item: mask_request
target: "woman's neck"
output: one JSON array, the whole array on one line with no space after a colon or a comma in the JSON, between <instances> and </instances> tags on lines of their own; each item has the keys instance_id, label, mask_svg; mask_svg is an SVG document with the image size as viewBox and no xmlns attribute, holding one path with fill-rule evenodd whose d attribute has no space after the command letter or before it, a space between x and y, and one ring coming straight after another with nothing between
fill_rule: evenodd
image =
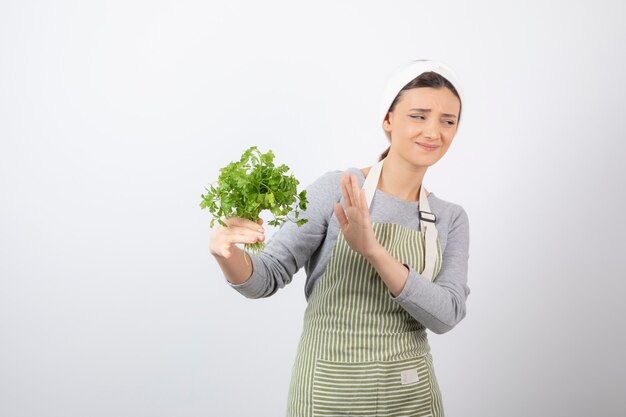
<instances>
[{"instance_id":1,"label":"woman's neck","mask_svg":"<svg viewBox=\"0 0 626 417\"><path fill-rule=\"evenodd\" d=\"M383 165L379 181L377 188L388 194L404 200L413 201L419 201L419 195L420 189L427 167L417 167L408 163L407 161L401 158L395 158L391 155L388 155ZM369 167L363 170L365 177L369 172Z\"/></svg>"}]
</instances>

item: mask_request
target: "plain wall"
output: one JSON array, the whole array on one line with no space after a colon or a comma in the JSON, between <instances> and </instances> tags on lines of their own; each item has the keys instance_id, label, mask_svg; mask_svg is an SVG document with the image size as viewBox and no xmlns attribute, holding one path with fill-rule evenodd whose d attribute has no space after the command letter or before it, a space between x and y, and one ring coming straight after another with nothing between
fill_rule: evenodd
<instances>
[{"instance_id":1,"label":"plain wall","mask_svg":"<svg viewBox=\"0 0 626 417\"><path fill-rule=\"evenodd\" d=\"M471 231L467 317L448 334L428 334L447 416L622 416L626 414L623 324L626 256L625 117L625 4L619 1L489 2L361 1L24 1L4 1L0 2L0 415L10 417L39 416L283 416L305 308L304 269L295 274L293 282L270 298L250 301L228 286L208 248L210 214L198 207L206 185L217 179L219 168L234 160L250 145L273 150L277 162L288 164L303 188L328 170L370 166L387 146L376 115L385 78L397 65L420 57L445 61L457 71L465 92L461 125L449 151L424 177L428 190L467 209Z\"/></svg>"}]
</instances>

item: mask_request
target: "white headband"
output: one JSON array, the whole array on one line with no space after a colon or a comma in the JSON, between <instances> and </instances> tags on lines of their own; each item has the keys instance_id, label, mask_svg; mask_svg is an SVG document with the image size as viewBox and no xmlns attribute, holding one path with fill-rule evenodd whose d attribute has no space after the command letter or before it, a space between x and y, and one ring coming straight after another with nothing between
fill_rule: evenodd
<instances>
[{"instance_id":1,"label":"white headband","mask_svg":"<svg viewBox=\"0 0 626 417\"><path fill-rule=\"evenodd\" d=\"M455 72L448 66L441 62L423 59L419 59L407 63L396 68L388 79L382 98L379 111L381 127L384 120L393 101L401 89L407 84L415 78L425 72L433 71L441 75L445 78L454 86L463 102L463 96L462 89ZM388 139L390 139L389 133L382 129Z\"/></svg>"}]
</instances>

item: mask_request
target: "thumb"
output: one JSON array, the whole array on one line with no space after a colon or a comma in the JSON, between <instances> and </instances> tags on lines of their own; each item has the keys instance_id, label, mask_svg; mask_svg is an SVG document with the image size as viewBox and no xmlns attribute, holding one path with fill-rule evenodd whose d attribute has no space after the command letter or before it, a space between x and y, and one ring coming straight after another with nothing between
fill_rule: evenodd
<instances>
[{"instance_id":1,"label":"thumb","mask_svg":"<svg viewBox=\"0 0 626 417\"><path fill-rule=\"evenodd\" d=\"M344 212L343 205L342 207L341 203L336 203L334 208L335 214L340 224L342 231L347 226L348 222L347 218Z\"/></svg>"}]
</instances>

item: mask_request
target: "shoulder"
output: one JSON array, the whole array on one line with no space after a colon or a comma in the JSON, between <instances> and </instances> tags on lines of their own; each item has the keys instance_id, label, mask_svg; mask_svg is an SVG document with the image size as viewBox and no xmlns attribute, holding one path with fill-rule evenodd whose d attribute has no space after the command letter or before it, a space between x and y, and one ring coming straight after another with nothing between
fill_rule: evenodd
<instances>
[{"instance_id":1,"label":"shoulder","mask_svg":"<svg viewBox=\"0 0 626 417\"><path fill-rule=\"evenodd\" d=\"M340 188L340 181L344 171L338 170L331 170L323 173L314 180L307 188L314 188L331 192L336 188Z\"/></svg>"},{"instance_id":2,"label":"shoulder","mask_svg":"<svg viewBox=\"0 0 626 417\"><path fill-rule=\"evenodd\" d=\"M363 184L365 177L361 169L354 167L349 167L343 170L338 169L327 171L320 175L311 185L321 188L332 190L341 194L341 180L346 171L357 176L357 178L361 184Z\"/></svg>"},{"instance_id":3,"label":"shoulder","mask_svg":"<svg viewBox=\"0 0 626 417\"><path fill-rule=\"evenodd\" d=\"M358 168L353 167L349 167L343 170L337 169L327 171L318 176L315 180L306 187L307 191L307 195L316 200L323 202L331 201L336 202L340 201L343 195L342 193L341 180L346 171L357 176L360 185L363 186L365 178L362 171Z\"/></svg>"},{"instance_id":4,"label":"shoulder","mask_svg":"<svg viewBox=\"0 0 626 417\"><path fill-rule=\"evenodd\" d=\"M338 200L342 197L341 180L346 171L356 176L361 186L364 184L365 178L371 167L366 167L362 168L356 167L348 167L343 170L338 169L326 171L321 175L308 187L312 191L324 195L326 199ZM436 193L431 191L428 197L431 209L437 217L437 223L445 224L449 228L462 225L469 226L469 221L468 214L462 205L442 198Z\"/></svg>"},{"instance_id":5,"label":"shoulder","mask_svg":"<svg viewBox=\"0 0 626 417\"><path fill-rule=\"evenodd\" d=\"M447 217L458 220L468 220L468 216L466 211L462 205L458 203L450 201L440 197L437 193L431 192L429 199L432 208L435 212Z\"/></svg>"},{"instance_id":6,"label":"shoulder","mask_svg":"<svg viewBox=\"0 0 626 417\"><path fill-rule=\"evenodd\" d=\"M461 204L446 200L440 197L433 192L429 197L429 201L431 204L431 209L437 217L436 223L437 227L442 226L450 232L459 232L462 234L469 234L469 217L466 210Z\"/></svg>"},{"instance_id":7,"label":"shoulder","mask_svg":"<svg viewBox=\"0 0 626 417\"><path fill-rule=\"evenodd\" d=\"M344 172L340 170L331 170L323 173L305 187L307 194L307 199L311 202L313 207L330 207L331 209L334 207L334 203L338 201L342 194L341 189L341 179Z\"/></svg>"},{"instance_id":8,"label":"shoulder","mask_svg":"<svg viewBox=\"0 0 626 417\"><path fill-rule=\"evenodd\" d=\"M448 212L457 216L461 215L466 214L464 207L460 204L440 197L438 193L434 192L430 192L429 199L431 206L435 206L440 212Z\"/></svg>"}]
</instances>

